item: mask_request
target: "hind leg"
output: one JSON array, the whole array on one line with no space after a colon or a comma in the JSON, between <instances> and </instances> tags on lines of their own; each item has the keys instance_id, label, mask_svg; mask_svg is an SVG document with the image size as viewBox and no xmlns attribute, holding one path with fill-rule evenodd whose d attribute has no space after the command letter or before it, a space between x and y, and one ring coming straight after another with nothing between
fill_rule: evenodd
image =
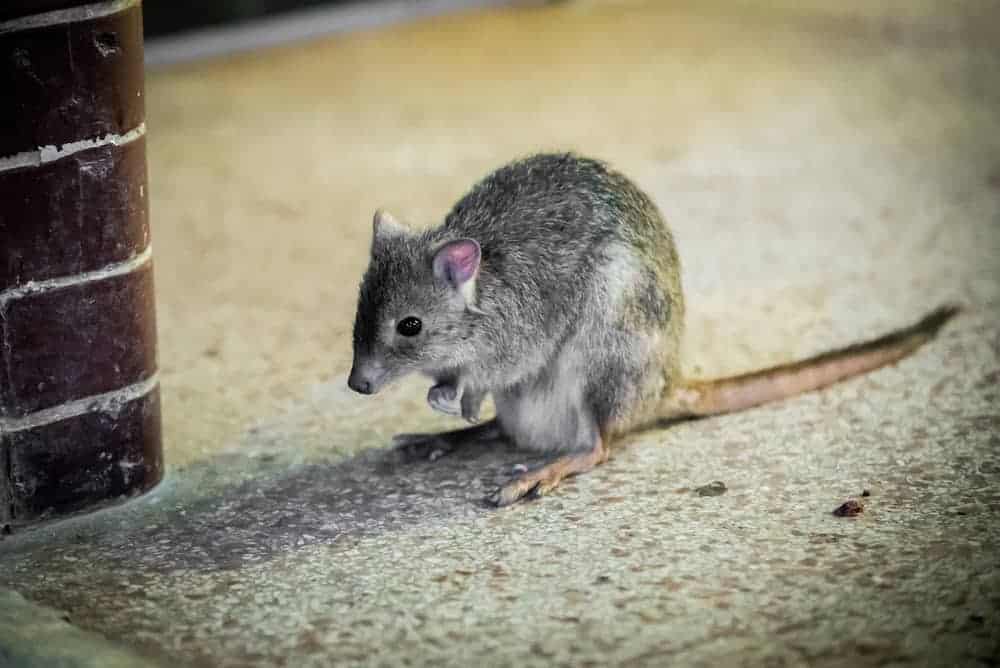
<instances>
[{"instance_id":1,"label":"hind leg","mask_svg":"<svg viewBox=\"0 0 1000 668\"><path fill-rule=\"evenodd\" d=\"M486 503L498 507L508 506L522 499L543 496L558 486L563 479L589 471L608 460L609 452L606 443L600 434L596 434L595 442L589 450L562 456L546 465L517 477L486 497Z\"/></svg>"},{"instance_id":2,"label":"hind leg","mask_svg":"<svg viewBox=\"0 0 1000 668\"><path fill-rule=\"evenodd\" d=\"M557 487L563 479L587 472L608 459L608 434L601 429L601 423L586 398L583 385L577 381L577 366L572 358L564 358L548 373L542 374L530 385L495 394L498 418L505 435L520 449L537 453L551 453L556 456L546 464L516 477L485 498L487 504L503 507L525 498L534 498L548 493Z\"/></svg>"},{"instance_id":3,"label":"hind leg","mask_svg":"<svg viewBox=\"0 0 1000 668\"><path fill-rule=\"evenodd\" d=\"M395 449L404 454L409 460L428 459L432 461L451 453L463 446L472 444L493 442L501 439L502 435L498 422L494 419L472 427L438 433L422 433L398 434L393 439Z\"/></svg>"}]
</instances>

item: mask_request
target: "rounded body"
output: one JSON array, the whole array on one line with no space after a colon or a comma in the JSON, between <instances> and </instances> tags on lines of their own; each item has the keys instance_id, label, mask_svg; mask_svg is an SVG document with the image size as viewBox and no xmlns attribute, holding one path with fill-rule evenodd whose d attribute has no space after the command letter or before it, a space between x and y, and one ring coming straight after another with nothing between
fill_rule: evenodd
<instances>
[{"instance_id":1,"label":"rounded body","mask_svg":"<svg viewBox=\"0 0 1000 668\"><path fill-rule=\"evenodd\" d=\"M678 359L684 312L679 261L672 237L656 206L634 183L600 162L571 155L542 154L504 166L482 180L454 206L442 226L430 234L440 240L466 236L479 242L482 253L476 303L485 315L470 334L468 343L477 354L464 354L459 374L468 391L493 393L500 429L519 447L548 451L572 451L592 448L595 437L623 432L653 416L660 401L678 375Z\"/></svg>"}]
</instances>

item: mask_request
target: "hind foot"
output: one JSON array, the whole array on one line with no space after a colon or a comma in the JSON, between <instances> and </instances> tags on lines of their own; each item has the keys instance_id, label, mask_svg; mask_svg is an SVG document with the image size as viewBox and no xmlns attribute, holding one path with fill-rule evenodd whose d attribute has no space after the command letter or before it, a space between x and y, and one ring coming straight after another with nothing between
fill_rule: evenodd
<instances>
[{"instance_id":1,"label":"hind foot","mask_svg":"<svg viewBox=\"0 0 1000 668\"><path fill-rule=\"evenodd\" d=\"M504 507L522 500L536 499L547 494L557 487L563 479L589 471L607 460L609 454L602 438L598 436L592 449L582 453L563 456L548 464L515 478L486 497L484 501L489 505L497 507Z\"/></svg>"}]
</instances>

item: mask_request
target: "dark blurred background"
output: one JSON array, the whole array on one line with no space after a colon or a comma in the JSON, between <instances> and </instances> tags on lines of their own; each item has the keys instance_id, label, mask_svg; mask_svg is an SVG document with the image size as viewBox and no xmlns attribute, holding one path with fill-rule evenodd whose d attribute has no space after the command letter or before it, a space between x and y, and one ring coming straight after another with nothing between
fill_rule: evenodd
<instances>
[{"instance_id":1,"label":"dark blurred background","mask_svg":"<svg viewBox=\"0 0 1000 668\"><path fill-rule=\"evenodd\" d=\"M291 11L324 6L363 5L380 5L379 0L364 2L357 0L221 0L214 2L205 2L201 0L145 0L144 5L144 25L147 38L159 37L194 29L236 24L255 19L274 16ZM419 5L423 0L409 0L403 4Z\"/></svg>"},{"instance_id":2,"label":"dark blurred background","mask_svg":"<svg viewBox=\"0 0 1000 668\"><path fill-rule=\"evenodd\" d=\"M363 30L398 22L485 6L511 4L510 0L221 0L217 2L204 2L200 0L145 0L143 4L146 45L145 58L147 67L156 67L325 37L331 34ZM517 0L529 4L545 0Z\"/></svg>"}]
</instances>

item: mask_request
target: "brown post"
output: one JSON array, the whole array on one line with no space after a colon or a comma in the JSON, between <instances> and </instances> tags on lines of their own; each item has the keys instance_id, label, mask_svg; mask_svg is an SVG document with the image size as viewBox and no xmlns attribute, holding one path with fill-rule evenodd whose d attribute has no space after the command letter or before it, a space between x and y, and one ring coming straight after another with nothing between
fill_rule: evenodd
<instances>
[{"instance_id":1,"label":"brown post","mask_svg":"<svg viewBox=\"0 0 1000 668\"><path fill-rule=\"evenodd\" d=\"M115 0L85 4L63 0L8 0L0 5L0 420L0 524L18 525L87 508L103 501L148 490L161 479L162 462L151 251L147 214L142 17L140 0Z\"/></svg>"}]
</instances>

